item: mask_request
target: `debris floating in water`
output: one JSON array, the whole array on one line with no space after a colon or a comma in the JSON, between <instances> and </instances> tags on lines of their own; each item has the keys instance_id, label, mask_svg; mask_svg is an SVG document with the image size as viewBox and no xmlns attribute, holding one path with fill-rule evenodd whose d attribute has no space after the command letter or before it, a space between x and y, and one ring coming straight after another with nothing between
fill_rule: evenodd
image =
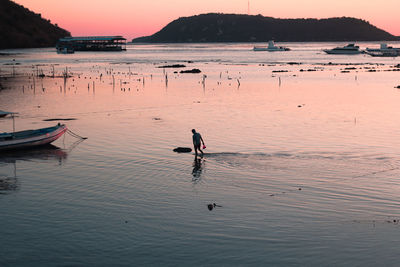
<instances>
[{"instance_id":1,"label":"debris floating in water","mask_svg":"<svg viewBox=\"0 0 400 267\"><path fill-rule=\"evenodd\" d=\"M212 210L216 207L223 207L220 205L215 204L217 203L211 203L213 204L208 204L207 206L209 211L210 210L211 211Z\"/></svg>"}]
</instances>

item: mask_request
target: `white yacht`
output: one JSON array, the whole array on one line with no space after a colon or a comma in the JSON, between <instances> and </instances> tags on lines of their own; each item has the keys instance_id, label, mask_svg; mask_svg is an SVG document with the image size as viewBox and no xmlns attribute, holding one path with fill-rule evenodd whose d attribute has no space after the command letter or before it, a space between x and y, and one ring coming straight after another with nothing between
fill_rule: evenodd
<instances>
[{"instance_id":1,"label":"white yacht","mask_svg":"<svg viewBox=\"0 0 400 267\"><path fill-rule=\"evenodd\" d=\"M377 57L395 57L400 56L400 48L394 48L390 46L386 46L388 45L386 43L382 43L381 45L380 43L380 48L366 48L366 53L372 56Z\"/></svg>"},{"instance_id":2,"label":"white yacht","mask_svg":"<svg viewBox=\"0 0 400 267\"><path fill-rule=\"evenodd\" d=\"M271 52L278 51L290 51L290 49L286 47L280 46L276 46L274 42L272 40L268 42L268 47L259 47L255 46L253 47L253 51L267 51Z\"/></svg>"},{"instance_id":3,"label":"white yacht","mask_svg":"<svg viewBox=\"0 0 400 267\"><path fill-rule=\"evenodd\" d=\"M359 46L354 46L356 45L352 43L342 47L338 47L331 49L324 49L323 51L328 54L343 54L347 55L356 54L361 54L362 52L359 48Z\"/></svg>"}]
</instances>

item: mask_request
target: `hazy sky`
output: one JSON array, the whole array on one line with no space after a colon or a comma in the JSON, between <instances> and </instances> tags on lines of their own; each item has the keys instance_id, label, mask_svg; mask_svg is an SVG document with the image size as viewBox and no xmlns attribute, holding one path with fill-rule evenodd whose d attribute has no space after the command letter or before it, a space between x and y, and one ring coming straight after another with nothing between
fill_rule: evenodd
<instances>
[{"instance_id":1,"label":"hazy sky","mask_svg":"<svg viewBox=\"0 0 400 267\"><path fill-rule=\"evenodd\" d=\"M153 34L173 20L180 17L212 12L248 14L248 0L141 0L14 0L18 3L37 13L41 13L43 17L70 31L73 36L86 35L122 35L129 39L136 37ZM250 0L250 14L254 15L259 14L279 18L320 18L349 16L364 19L376 26L400 37L400 0L272 0Z\"/></svg>"}]
</instances>

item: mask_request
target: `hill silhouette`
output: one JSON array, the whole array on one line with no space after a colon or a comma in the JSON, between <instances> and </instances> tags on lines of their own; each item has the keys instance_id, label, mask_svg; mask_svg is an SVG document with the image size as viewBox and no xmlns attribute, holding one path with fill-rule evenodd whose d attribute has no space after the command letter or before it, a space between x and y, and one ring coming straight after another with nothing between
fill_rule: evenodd
<instances>
[{"instance_id":1,"label":"hill silhouette","mask_svg":"<svg viewBox=\"0 0 400 267\"><path fill-rule=\"evenodd\" d=\"M17 4L9 0L0 0L0 49L13 48L51 47L49 46L54 46L59 38L67 36L71 36L69 32L53 24L48 20L42 18L41 14L37 14L20 5Z\"/></svg>"},{"instance_id":2,"label":"hill silhouette","mask_svg":"<svg viewBox=\"0 0 400 267\"><path fill-rule=\"evenodd\" d=\"M372 25L368 22L364 20L348 17L321 19L278 19L270 17L247 15L210 13L187 17L183 17L173 21L154 35L132 39L133 42L202 42L265 42L270 40L300 42L303 41L358 41L399 40L399 38Z\"/></svg>"}]
</instances>

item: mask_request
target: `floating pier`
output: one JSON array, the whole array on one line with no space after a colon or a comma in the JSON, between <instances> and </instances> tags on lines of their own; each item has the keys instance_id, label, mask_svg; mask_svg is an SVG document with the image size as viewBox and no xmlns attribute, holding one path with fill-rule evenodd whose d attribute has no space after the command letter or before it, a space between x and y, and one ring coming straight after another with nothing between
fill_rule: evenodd
<instances>
[{"instance_id":1,"label":"floating pier","mask_svg":"<svg viewBox=\"0 0 400 267\"><path fill-rule=\"evenodd\" d=\"M67 49L75 51L126 51L126 39L121 36L89 36L87 37L66 37L59 39L56 45L57 51L63 51Z\"/></svg>"}]
</instances>

